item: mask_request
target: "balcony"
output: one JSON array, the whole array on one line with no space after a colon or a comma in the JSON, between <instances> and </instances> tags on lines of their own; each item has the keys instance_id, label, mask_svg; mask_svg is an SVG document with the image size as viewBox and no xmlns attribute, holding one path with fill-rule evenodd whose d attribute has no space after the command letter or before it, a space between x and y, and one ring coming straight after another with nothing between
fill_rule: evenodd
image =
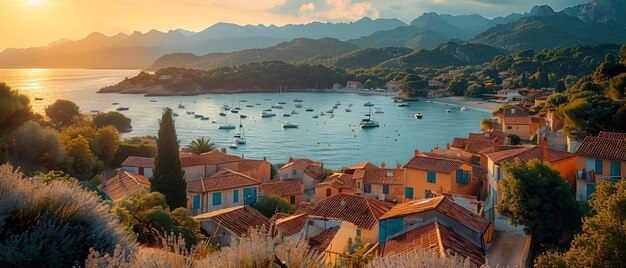
<instances>
[{"instance_id":1,"label":"balcony","mask_svg":"<svg viewBox=\"0 0 626 268\"><path fill-rule=\"evenodd\" d=\"M581 180L595 182L598 180L603 180L611 182L617 182L622 179L626 179L626 176L608 176L596 175L594 171L593 170L589 171L585 171L584 169L582 170L577 170L576 177L576 179Z\"/></svg>"}]
</instances>

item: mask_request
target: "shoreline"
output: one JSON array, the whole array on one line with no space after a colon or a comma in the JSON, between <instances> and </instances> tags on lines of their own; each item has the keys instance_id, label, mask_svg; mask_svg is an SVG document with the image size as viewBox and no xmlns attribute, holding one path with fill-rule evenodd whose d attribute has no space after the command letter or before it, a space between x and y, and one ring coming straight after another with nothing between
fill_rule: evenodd
<instances>
[{"instance_id":1,"label":"shoreline","mask_svg":"<svg viewBox=\"0 0 626 268\"><path fill-rule=\"evenodd\" d=\"M421 99L421 101L429 101L435 103L446 104L454 106L464 107L474 109L485 111L490 113L498 109L502 105L494 102L489 102L484 100L467 98L461 97L445 97L443 98Z\"/></svg>"}]
</instances>

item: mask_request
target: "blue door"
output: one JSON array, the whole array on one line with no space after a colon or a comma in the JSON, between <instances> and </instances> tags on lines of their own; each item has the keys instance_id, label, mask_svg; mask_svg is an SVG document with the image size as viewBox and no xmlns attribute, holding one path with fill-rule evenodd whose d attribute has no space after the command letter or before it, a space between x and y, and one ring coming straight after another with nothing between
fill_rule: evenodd
<instances>
[{"instance_id":1,"label":"blue door","mask_svg":"<svg viewBox=\"0 0 626 268\"><path fill-rule=\"evenodd\" d=\"M586 188L587 196L587 200L590 200L591 196L596 190L595 184L587 184L587 190Z\"/></svg>"},{"instance_id":2,"label":"blue door","mask_svg":"<svg viewBox=\"0 0 626 268\"><path fill-rule=\"evenodd\" d=\"M244 196L244 205L249 205L257 202L257 189L256 187L253 187L249 188L244 188L244 192L243 190Z\"/></svg>"}]
</instances>

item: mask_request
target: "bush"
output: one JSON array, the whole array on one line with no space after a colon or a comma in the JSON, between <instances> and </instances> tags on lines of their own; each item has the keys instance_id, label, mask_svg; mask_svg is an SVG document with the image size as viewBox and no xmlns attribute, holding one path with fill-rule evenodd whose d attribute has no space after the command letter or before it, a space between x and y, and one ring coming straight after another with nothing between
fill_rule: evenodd
<instances>
[{"instance_id":1,"label":"bush","mask_svg":"<svg viewBox=\"0 0 626 268\"><path fill-rule=\"evenodd\" d=\"M98 113L93 116L93 122L96 128L103 128L107 126L114 126L121 133L126 133L131 131L132 129L131 123L131 119L120 113L116 111L112 111L105 113Z\"/></svg>"},{"instance_id":2,"label":"bush","mask_svg":"<svg viewBox=\"0 0 626 268\"><path fill-rule=\"evenodd\" d=\"M127 235L120 230L120 225L108 211L108 207L92 192L82 189L78 184L56 181L43 182L41 177L25 178L20 172L14 171L11 165L1 165L0 171L0 237L0 262L8 266L35 267L43 266L54 267L70 267L78 261L80 266L87 258L91 247L97 252L113 254L116 244L130 254L136 250L136 245L129 240Z\"/></svg>"},{"instance_id":3,"label":"bush","mask_svg":"<svg viewBox=\"0 0 626 268\"><path fill-rule=\"evenodd\" d=\"M150 157L154 157L156 154L156 145L152 144L138 144L134 143L122 142L118 147L117 151L112 161L111 166L120 166L123 161L129 156Z\"/></svg>"},{"instance_id":4,"label":"bush","mask_svg":"<svg viewBox=\"0 0 626 268\"><path fill-rule=\"evenodd\" d=\"M73 124L73 118L79 114L79 107L73 101L59 99L49 106L46 107L45 110L46 115L55 123L63 127Z\"/></svg>"},{"instance_id":5,"label":"bush","mask_svg":"<svg viewBox=\"0 0 626 268\"><path fill-rule=\"evenodd\" d=\"M65 157L65 150L59 138L59 134L56 130L49 128L40 126L37 122L30 121L25 123L15 131L15 154L21 158L27 160L33 164L45 164L52 166L63 161Z\"/></svg>"},{"instance_id":6,"label":"bush","mask_svg":"<svg viewBox=\"0 0 626 268\"><path fill-rule=\"evenodd\" d=\"M259 211L260 213L269 218L273 216L275 213L280 212L291 214L295 212L295 207L287 202L282 198L278 196L268 196L261 198L261 200L255 204L253 204L253 208Z\"/></svg>"}]
</instances>

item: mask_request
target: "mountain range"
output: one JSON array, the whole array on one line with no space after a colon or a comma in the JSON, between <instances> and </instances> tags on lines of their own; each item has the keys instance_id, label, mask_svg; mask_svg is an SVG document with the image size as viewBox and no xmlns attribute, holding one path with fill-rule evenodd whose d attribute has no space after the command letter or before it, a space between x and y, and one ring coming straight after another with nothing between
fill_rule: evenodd
<instances>
[{"instance_id":1,"label":"mountain range","mask_svg":"<svg viewBox=\"0 0 626 268\"><path fill-rule=\"evenodd\" d=\"M490 19L479 15L452 15L429 12L423 14L408 24L396 19L371 19L366 17L351 23L325 23L291 24L283 26L245 25L218 23L196 33L181 29L164 32L154 30L144 33L120 34L109 36L94 32L83 39L74 41L59 40L42 47L18 49L11 48L0 52L0 68L134 68L138 69L168 67L210 68L266 60L304 61L329 63L334 62L340 66L351 67L378 66L379 59L392 60L382 66L405 66L404 60L396 61L398 52L403 54L411 62L421 62L414 57L432 56L432 51L439 51L440 45L451 41L457 45L467 43L461 48L475 50L481 46L469 46L473 44L493 46L500 50L488 49L487 55L506 50L513 51L528 49L537 50L579 44L626 43L626 0L592 0L588 3L571 7L556 13L550 6L536 6L524 14L514 13L507 16ZM375 58L367 59L357 55L367 54ZM362 64L353 61L361 58ZM373 56L374 51L382 54ZM454 62L449 59L441 62ZM370 48L378 50L359 50Z\"/></svg>"}]
</instances>

